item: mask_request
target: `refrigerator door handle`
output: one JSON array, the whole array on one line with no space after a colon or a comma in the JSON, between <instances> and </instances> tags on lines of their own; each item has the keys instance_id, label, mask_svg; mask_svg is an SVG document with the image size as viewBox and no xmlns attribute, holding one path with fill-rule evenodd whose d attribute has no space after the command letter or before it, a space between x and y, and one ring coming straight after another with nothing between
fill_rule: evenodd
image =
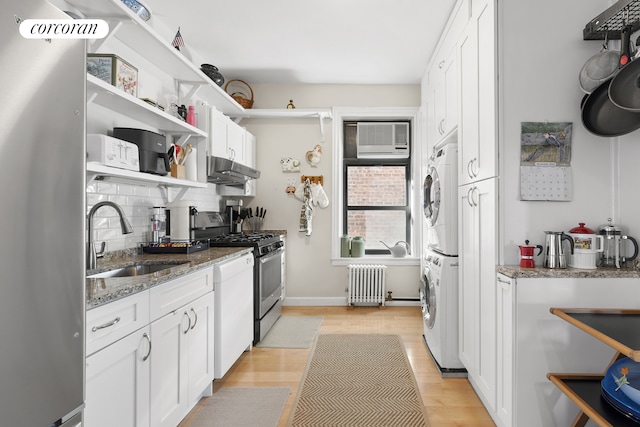
<instances>
[{"instance_id":1,"label":"refrigerator door handle","mask_svg":"<svg viewBox=\"0 0 640 427\"><path fill-rule=\"evenodd\" d=\"M116 317L115 319L102 325L92 327L92 332L95 332L99 330L107 328L113 326L118 323L121 319L120 317Z\"/></svg>"}]
</instances>

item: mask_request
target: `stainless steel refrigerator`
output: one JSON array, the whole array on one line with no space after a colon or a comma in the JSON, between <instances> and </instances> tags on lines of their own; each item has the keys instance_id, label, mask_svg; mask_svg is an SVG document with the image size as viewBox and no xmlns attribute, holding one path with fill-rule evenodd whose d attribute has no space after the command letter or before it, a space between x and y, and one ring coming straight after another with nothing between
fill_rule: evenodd
<instances>
[{"instance_id":1,"label":"stainless steel refrigerator","mask_svg":"<svg viewBox=\"0 0 640 427\"><path fill-rule=\"evenodd\" d=\"M0 191L0 425L33 427L76 426L81 418L84 399L84 329L85 307L84 272L85 180L85 40L25 39L19 33L19 21L36 18L62 19L69 17L44 0L5 0L0 11Z\"/></svg>"}]
</instances>

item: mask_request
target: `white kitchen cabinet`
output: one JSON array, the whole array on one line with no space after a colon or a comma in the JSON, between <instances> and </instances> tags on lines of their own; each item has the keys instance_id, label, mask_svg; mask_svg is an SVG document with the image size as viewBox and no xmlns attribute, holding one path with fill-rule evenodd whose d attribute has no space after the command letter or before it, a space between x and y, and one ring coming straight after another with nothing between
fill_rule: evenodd
<instances>
[{"instance_id":1,"label":"white kitchen cabinet","mask_svg":"<svg viewBox=\"0 0 640 427\"><path fill-rule=\"evenodd\" d=\"M456 43L469 19L470 7L468 0L459 0L454 8L436 48L436 52L432 58L426 74L422 81L422 104L427 110L427 145L429 149L451 134L458 127L458 114L459 94L458 89L459 73L457 47Z\"/></svg>"},{"instance_id":2,"label":"white kitchen cabinet","mask_svg":"<svg viewBox=\"0 0 640 427\"><path fill-rule=\"evenodd\" d=\"M214 269L215 295L215 365L214 370L216 379L222 378L244 351L251 348L254 331L254 288L253 284L254 272L254 255L250 253L226 262L215 264Z\"/></svg>"},{"instance_id":3,"label":"white kitchen cabinet","mask_svg":"<svg viewBox=\"0 0 640 427\"><path fill-rule=\"evenodd\" d=\"M151 336L154 348L151 360L151 425L160 427L165 426L175 427L203 395L211 395L213 378L214 316L213 268L205 268L190 274L150 289Z\"/></svg>"},{"instance_id":4,"label":"white kitchen cabinet","mask_svg":"<svg viewBox=\"0 0 640 427\"><path fill-rule=\"evenodd\" d=\"M126 298L121 299L93 308L86 313L86 329L85 333L86 341L86 355L89 356L99 350L113 343L131 333L149 324L149 293L148 290L133 294Z\"/></svg>"},{"instance_id":5,"label":"white kitchen cabinet","mask_svg":"<svg viewBox=\"0 0 640 427\"><path fill-rule=\"evenodd\" d=\"M433 93L433 103L436 141L438 141L446 136L457 127L458 123L457 81L456 50L454 48L435 64L430 74L433 76L430 80Z\"/></svg>"},{"instance_id":6,"label":"white kitchen cabinet","mask_svg":"<svg viewBox=\"0 0 640 427\"><path fill-rule=\"evenodd\" d=\"M87 373L85 424L89 427L100 426L175 427L202 396L211 394L214 362L214 314L213 267L208 267L87 311Z\"/></svg>"},{"instance_id":7,"label":"white kitchen cabinet","mask_svg":"<svg viewBox=\"0 0 640 427\"><path fill-rule=\"evenodd\" d=\"M188 383L188 339L187 334L189 330L190 318L187 310L177 310L151 323L151 333L154 351L151 361L151 402L150 411L151 425L159 427L166 426L176 426L188 411L188 399L187 395Z\"/></svg>"},{"instance_id":8,"label":"white kitchen cabinet","mask_svg":"<svg viewBox=\"0 0 640 427\"><path fill-rule=\"evenodd\" d=\"M208 105L197 105L196 109L199 119L198 126L209 134L207 150L210 155L235 161L241 164L248 165L245 156L245 138L246 130L233 121L215 108Z\"/></svg>"},{"instance_id":9,"label":"white kitchen cabinet","mask_svg":"<svg viewBox=\"0 0 640 427\"><path fill-rule=\"evenodd\" d=\"M459 187L458 191L459 239L459 284L460 288L459 301L459 356L468 371L470 381L488 410L493 411L496 402L496 323L495 269L497 257L497 179L490 179Z\"/></svg>"},{"instance_id":10,"label":"white kitchen cabinet","mask_svg":"<svg viewBox=\"0 0 640 427\"><path fill-rule=\"evenodd\" d=\"M149 327L145 326L86 358L86 398L83 425L87 427L151 427L149 410L150 394L150 354L152 350Z\"/></svg>"},{"instance_id":11,"label":"white kitchen cabinet","mask_svg":"<svg viewBox=\"0 0 640 427\"><path fill-rule=\"evenodd\" d=\"M196 300L177 309L151 323L151 333L154 349L151 360L151 425L160 427L165 426L175 427L204 394L210 396L213 378L214 315L214 297L212 291Z\"/></svg>"},{"instance_id":12,"label":"white kitchen cabinet","mask_svg":"<svg viewBox=\"0 0 640 427\"><path fill-rule=\"evenodd\" d=\"M247 160L245 157L245 146L244 148L246 130L231 120L230 118L227 127L227 157L231 160L235 161L241 164L247 165Z\"/></svg>"},{"instance_id":13,"label":"white kitchen cabinet","mask_svg":"<svg viewBox=\"0 0 640 427\"><path fill-rule=\"evenodd\" d=\"M497 424L501 426L512 426L513 408L513 367L514 359L513 348L515 301L514 295L515 279L511 279L503 274L497 274L496 299L496 312L497 328L496 351L497 372L496 379L497 386L496 393L496 410Z\"/></svg>"},{"instance_id":14,"label":"white kitchen cabinet","mask_svg":"<svg viewBox=\"0 0 640 427\"><path fill-rule=\"evenodd\" d=\"M498 152L496 85L497 56L496 37L495 0L481 0L473 2L473 14L458 43L458 66L460 72L459 146L458 184L462 185L498 176L497 164Z\"/></svg>"},{"instance_id":15,"label":"white kitchen cabinet","mask_svg":"<svg viewBox=\"0 0 640 427\"><path fill-rule=\"evenodd\" d=\"M634 309L640 308L640 289L637 278L569 277L511 277L498 273L496 284L496 307L499 321L497 345L498 377L497 404L495 410L488 411L499 427L570 426L578 412L578 407L547 378L547 373L572 372L601 374L612 358L615 352L612 348L551 313L550 307L564 307ZM596 426L592 420L586 426Z\"/></svg>"}]
</instances>

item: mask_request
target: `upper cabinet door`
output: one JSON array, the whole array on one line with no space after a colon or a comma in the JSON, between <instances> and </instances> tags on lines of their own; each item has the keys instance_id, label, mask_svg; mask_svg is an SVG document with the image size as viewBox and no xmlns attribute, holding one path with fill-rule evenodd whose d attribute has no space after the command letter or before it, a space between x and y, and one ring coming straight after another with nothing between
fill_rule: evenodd
<instances>
[{"instance_id":1,"label":"upper cabinet door","mask_svg":"<svg viewBox=\"0 0 640 427\"><path fill-rule=\"evenodd\" d=\"M474 14L459 42L459 54L458 59L460 72L459 153L459 185L498 176L497 155L498 146L496 126L496 68L495 13L494 0L474 2Z\"/></svg>"}]
</instances>

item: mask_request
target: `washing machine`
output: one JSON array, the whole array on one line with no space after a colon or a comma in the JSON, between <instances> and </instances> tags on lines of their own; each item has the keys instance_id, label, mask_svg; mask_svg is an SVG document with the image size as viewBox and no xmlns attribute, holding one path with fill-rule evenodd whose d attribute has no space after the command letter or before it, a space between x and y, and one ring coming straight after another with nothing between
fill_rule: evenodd
<instances>
[{"instance_id":1,"label":"washing machine","mask_svg":"<svg viewBox=\"0 0 640 427\"><path fill-rule=\"evenodd\" d=\"M425 255L425 265L422 276L420 296L423 319L423 336L430 353L440 372L443 377L467 377L467 372L458 357L458 257L448 257L433 251L427 251Z\"/></svg>"},{"instance_id":2,"label":"washing machine","mask_svg":"<svg viewBox=\"0 0 640 427\"><path fill-rule=\"evenodd\" d=\"M436 147L426 167L425 178L423 185L423 209L427 225L427 248L445 255L458 256L457 209L457 154L458 150L457 143L451 142Z\"/></svg>"}]
</instances>

